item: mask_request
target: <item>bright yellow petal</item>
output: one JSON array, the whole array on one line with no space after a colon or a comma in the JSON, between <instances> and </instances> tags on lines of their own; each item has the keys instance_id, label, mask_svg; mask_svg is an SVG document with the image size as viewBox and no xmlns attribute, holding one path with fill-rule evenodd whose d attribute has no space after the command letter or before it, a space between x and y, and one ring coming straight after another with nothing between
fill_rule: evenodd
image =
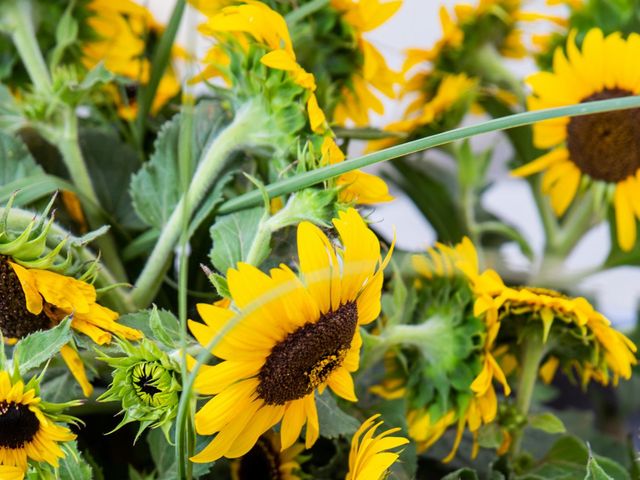
<instances>
[{"instance_id":1,"label":"bright yellow petal","mask_svg":"<svg viewBox=\"0 0 640 480\"><path fill-rule=\"evenodd\" d=\"M37 284L35 278L31 275L30 271L19 265L12 262L8 262L18 278L22 287L25 297L27 310L36 315L41 313L43 308L43 300L37 288Z\"/></svg>"},{"instance_id":2,"label":"bright yellow petal","mask_svg":"<svg viewBox=\"0 0 640 480\"><path fill-rule=\"evenodd\" d=\"M68 345L64 345L60 351L62 357L67 366L74 377L81 387L85 397L90 397L93 391L93 387L88 380L84 366L82 361L75 349Z\"/></svg>"}]
</instances>

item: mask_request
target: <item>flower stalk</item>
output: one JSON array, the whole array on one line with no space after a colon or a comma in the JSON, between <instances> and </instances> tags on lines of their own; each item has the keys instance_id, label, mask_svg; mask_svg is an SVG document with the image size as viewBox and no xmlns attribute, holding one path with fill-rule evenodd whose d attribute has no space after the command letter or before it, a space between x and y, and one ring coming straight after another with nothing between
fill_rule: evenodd
<instances>
[{"instance_id":1,"label":"flower stalk","mask_svg":"<svg viewBox=\"0 0 640 480\"><path fill-rule=\"evenodd\" d=\"M520 113L494 119L475 125L458 128L391 147L347 161L313 170L270 184L265 189L270 198L288 194L314 185L351 171L425 150L481 134L529 125L541 121L568 116L577 116L616 110L636 108L640 107L640 96L630 96L619 98L589 102L568 106ZM231 213L258 205L262 200L262 192L252 191L224 202L218 210L219 215Z\"/></svg>"},{"instance_id":2,"label":"flower stalk","mask_svg":"<svg viewBox=\"0 0 640 480\"><path fill-rule=\"evenodd\" d=\"M155 296L166 272L170 265L170 259L179 239L183 226L183 222L189 220L193 214L196 207L205 196L221 171L230 155L238 146L246 144L245 140L255 129L256 104L250 103L239 110L233 120L213 141L203 156L186 191L182 196L164 228L153 250L135 284L135 289L132 296L135 304L140 308L144 308L148 306Z\"/></svg>"},{"instance_id":3,"label":"flower stalk","mask_svg":"<svg viewBox=\"0 0 640 480\"><path fill-rule=\"evenodd\" d=\"M529 413L533 394L542 358L546 352L546 346L542 339L542 331L538 329L525 336L523 341L521 362L522 368L519 379L516 394L516 409L521 416L526 419ZM513 433L513 438L510 450L512 455L517 455L520 450L522 438L526 424L523 424L517 431Z\"/></svg>"},{"instance_id":4,"label":"flower stalk","mask_svg":"<svg viewBox=\"0 0 640 480\"><path fill-rule=\"evenodd\" d=\"M7 2L3 2L2 7L4 11L2 15L8 24L9 33L32 82L37 90L42 91L46 91L51 89L51 78L48 69L38 45L33 25L31 13L31 2L28 0L14 0Z\"/></svg>"},{"instance_id":5,"label":"flower stalk","mask_svg":"<svg viewBox=\"0 0 640 480\"><path fill-rule=\"evenodd\" d=\"M100 203L95 191L79 145L78 128L78 121L74 111L70 108L65 108L63 114L63 132L60 139L55 142L59 149L74 184L82 195L89 202L84 202L85 213L90 227L94 229L100 228L105 222L99 208ZM96 239L96 244L100 250L104 263L118 282L127 282L126 272L118 254L118 249L112 236L107 232L102 236Z\"/></svg>"}]
</instances>

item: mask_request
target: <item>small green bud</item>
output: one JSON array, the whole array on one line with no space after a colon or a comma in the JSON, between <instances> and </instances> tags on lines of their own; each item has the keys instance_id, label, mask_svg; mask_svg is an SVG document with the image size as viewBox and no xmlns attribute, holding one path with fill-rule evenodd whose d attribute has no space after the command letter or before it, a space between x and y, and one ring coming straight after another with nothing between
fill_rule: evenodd
<instances>
[{"instance_id":1,"label":"small green bud","mask_svg":"<svg viewBox=\"0 0 640 480\"><path fill-rule=\"evenodd\" d=\"M138 421L140 425L136 440L146 428L161 428L167 436L177 412L180 388L180 367L152 342L146 339L136 345L120 340L118 344L125 356L121 357L110 357L104 354L99 359L104 361L113 367L113 381L109 389L99 397L97 401L121 401L124 417L120 423L113 431L117 430L127 423Z\"/></svg>"}]
</instances>

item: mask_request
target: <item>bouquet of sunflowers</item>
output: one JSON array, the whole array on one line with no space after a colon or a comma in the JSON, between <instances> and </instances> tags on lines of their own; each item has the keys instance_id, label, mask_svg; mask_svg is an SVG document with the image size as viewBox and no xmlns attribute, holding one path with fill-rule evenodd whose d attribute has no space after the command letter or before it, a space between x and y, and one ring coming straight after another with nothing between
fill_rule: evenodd
<instances>
[{"instance_id":1,"label":"bouquet of sunflowers","mask_svg":"<svg viewBox=\"0 0 640 480\"><path fill-rule=\"evenodd\" d=\"M525 0L480 0L448 7L425 1L427 13L442 24L438 40L402 51L403 65L394 68L370 33L400 14L408 18L425 3L397 0L175 0L166 25L156 19L154 5L132 0L0 0L0 480L45 479L327 479L365 480L398 479L499 480L640 479L637 360L638 329L620 332L601 311L581 280L611 269L640 267L640 3L636 0L547 0L548 9L530 9ZM496 183L512 177L532 200L530 222L539 222L543 238L538 249L520 225L488 209L486 198ZM415 239L417 229L390 232L395 198L413 204L436 238ZM579 271L566 267L595 228L608 232L589 267ZM471 138L491 131L501 148L480 148ZM536 66L537 72L523 79L512 67L520 60ZM425 247L416 252L402 246L407 236ZM374 173L361 168L384 162Z\"/></svg>"}]
</instances>

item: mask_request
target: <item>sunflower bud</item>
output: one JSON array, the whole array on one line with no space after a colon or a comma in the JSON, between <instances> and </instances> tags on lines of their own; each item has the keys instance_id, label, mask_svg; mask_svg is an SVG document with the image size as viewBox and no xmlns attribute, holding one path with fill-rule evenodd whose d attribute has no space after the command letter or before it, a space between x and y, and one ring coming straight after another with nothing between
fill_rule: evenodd
<instances>
[{"instance_id":1,"label":"sunflower bud","mask_svg":"<svg viewBox=\"0 0 640 480\"><path fill-rule=\"evenodd\" d=\"M113 381L109 389L97 399L101 401L120 401L122 405L123 420L113 431L117 430L128 423L136 421L140 423L136 440L146 428L160 428L167 435L177 412L180 388L179 366L152 342L146 339L136 345L123 341L117 341L124 355L120 357L110 357L104 354L99 359L104 361L113 368Z\"/></svg>"}]
</instances>

